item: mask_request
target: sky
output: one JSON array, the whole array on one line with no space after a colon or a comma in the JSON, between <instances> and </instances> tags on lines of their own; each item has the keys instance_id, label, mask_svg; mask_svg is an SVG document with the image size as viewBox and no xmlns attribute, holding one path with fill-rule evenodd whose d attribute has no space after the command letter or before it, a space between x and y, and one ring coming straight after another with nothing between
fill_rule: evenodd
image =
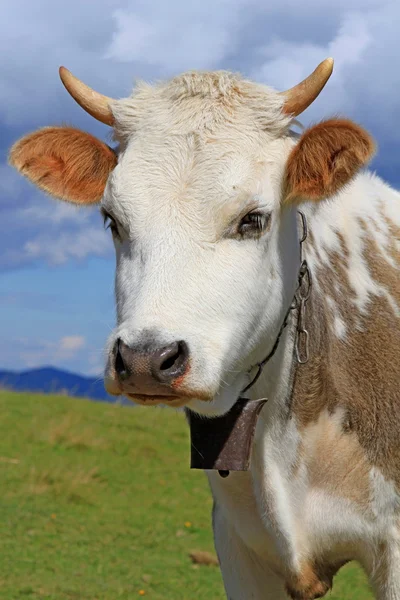
<instances>
[{"instance_id":1,"label":"sky","mask_svg":"<svg viewBox=\"0 0 400 600\"><path fill-rule=\"evenodd\" d=\"M335 59L334 73L320 97L301 117L303 125L337 114L354 119L370 131L378 143L379 151L371 167L394 187L400 187L399 111L400 107L400 46L398 42L400 3L396 0L193 0L67 0L3 0L1 4L0 35L0 369L22 370L44 365L51 365L87 375L100 375L103 365L103 346L114 324L113 280L114 276L114 252L108 232L104 232L98 208L76 208L45 196L7 165L7 150L19 137L40 127L65 123L79 127L109 142L109 128L97 122L78 107L64 89L58 77L58 67L62 64L96 90L113 97L127 97L138 79L153 81L168 78L186 70L228 69L284 91L306 77L324 58L331 56Z\"/></svg>"}]
</instances>

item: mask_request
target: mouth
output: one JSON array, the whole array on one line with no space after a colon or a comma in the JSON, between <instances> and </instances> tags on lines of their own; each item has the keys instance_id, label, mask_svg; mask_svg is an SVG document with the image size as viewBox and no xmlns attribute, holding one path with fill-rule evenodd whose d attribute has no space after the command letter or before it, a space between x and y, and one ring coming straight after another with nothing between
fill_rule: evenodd
<instances>
[{"instance_id":1,"label":"mouth","mask_svg":"<svg viewBox=\"0 0 400 600\"><path fill-rule=\"evenodd\" d=\"M123 395L134 402L142 405L151 406L162 404L173 407L182 407L188 404L191 400L196 399L208 402L212 400L213 396L210 392L202 390L187 390L182 388L174 390L166 390L167 393L155 393L151 390L138 390L137 392L130 386L124 386L117 378L106 376L104 381L106 390L109 394L116 396ZM168 393L170 391L173 393Z\"/></svg>"},{"instance_id":2,"label":"mouth","mask_svg":"<svg viewBox=\"0 0 400 600\"><path fill-rule=\"evenodd\" d=\"M124 393L125 396L137 404L145 406L156 406L161 404L169 406L175 408L179 408L185 406L189 400L179 396L165 395L136 394L128 393Z\"/></svg>"},{"instance_id":3,"label":"mouth","mask_svg":"<svg viewBox=\"0 0 400 600\"><path fill-rule=\"evenodd\" d=\"M141 393L137 394L129 393L126 395L134 397L138 397L145 400L151 398L161 400L170 400L178 398L178 396L174 395L158 395Z\"/></svg>"},{"instance_id":4,"label":"mouth","mask_svg":"<svg viewBox=\"0 0 400 600\"><path fill-rule=\"evenodd\" d=\"M124 393L127 397L133 400L140 400L145 402L151 400L160 402L167 403L171 401L179 399L179 396L173 395L155 395L139 393L140 394Z\"/></svg>"}]
</instances>

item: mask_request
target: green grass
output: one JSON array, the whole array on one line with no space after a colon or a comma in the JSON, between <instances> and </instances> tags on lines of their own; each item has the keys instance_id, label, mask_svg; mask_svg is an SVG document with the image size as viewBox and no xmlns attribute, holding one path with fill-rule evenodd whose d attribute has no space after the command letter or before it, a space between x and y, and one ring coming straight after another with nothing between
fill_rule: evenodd
<instances>
[{"instance_id":1,"label":"green grass","mask_svg":"<svg viewBox=\"0 0 400 600\"><path fill-rule=\"evenodd\" d=\"M61 397L3 392L0 396L0 593L1 599L101 600L134 599L142 596L154 600L225 600L221 577L218 567L193 565L188 555L191 550L213 550L210 514L212 504L204 473L189 470L188 432L182 415L170 410L129 408ZM364 576L357 566L349 565L337 576L331 600L366 600L371 598Z\"/></svg>"}]
</instances>

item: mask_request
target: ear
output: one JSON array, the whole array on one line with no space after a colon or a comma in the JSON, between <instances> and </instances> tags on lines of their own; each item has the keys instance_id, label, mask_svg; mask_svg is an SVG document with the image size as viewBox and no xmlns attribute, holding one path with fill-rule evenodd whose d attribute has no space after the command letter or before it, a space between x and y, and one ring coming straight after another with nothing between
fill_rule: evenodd
<instances>
[{"instance_id":1,"label":"ear","mask_svg":"<svg viewBox=\"0 0 400 600\"><path fill-rule=\"evenodd\" d=\"M285 177L285 202L299 202L307 200L317 201L335 194L354 177L357 172L368 162L374 153L375 147L374 141L364 129L349 120L331 119L320 123L305 131L292 151L286 164Z\"/></svg>"},{"instance_id":2,"label":"ear","mask_svg":"<svg viewBox=\"0 0 400 600\"><path fill-rule=\"evenodd\" d=\"M47 127L28 135L17 141L11 149L9 157L9 163L41 189L53 196L73 203L86 205L99 202L102 198L107 180L110 173L116 165L117 159L115 152L104 143L88 133L69 127Z\"/></svg>"}]
</instances>

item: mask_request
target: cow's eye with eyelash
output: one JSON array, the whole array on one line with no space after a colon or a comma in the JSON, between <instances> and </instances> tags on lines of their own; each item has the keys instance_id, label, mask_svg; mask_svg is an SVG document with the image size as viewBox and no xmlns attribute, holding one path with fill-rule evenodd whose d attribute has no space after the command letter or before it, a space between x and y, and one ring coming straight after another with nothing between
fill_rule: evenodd
<instances>
[{"instance_id":1,"label":"cow's eye with eyelash","mask_svg":"<svg viewBox=\"0 0 400 600\"><path fill-rule=\"evenodd\" d=\"M253 211L244 216L240 222L238 229L239 234L244 237L257 237L266 230L270 220L271 215L270 214L258 211Z\"/></svg>"},{"instance_id":2,"label":"cow's eye with eyelash","mask_svg":"<svg viewBox=\"0 0 400 600\"><path fill-rule=\"evenodd\" d=\"M115 220L110 214L105 211L102 211L102 212L104 223L105 230L110 229L113 236L119 239L120 239L120 237L117 224Z\"/></svg>"}]
</instances>

